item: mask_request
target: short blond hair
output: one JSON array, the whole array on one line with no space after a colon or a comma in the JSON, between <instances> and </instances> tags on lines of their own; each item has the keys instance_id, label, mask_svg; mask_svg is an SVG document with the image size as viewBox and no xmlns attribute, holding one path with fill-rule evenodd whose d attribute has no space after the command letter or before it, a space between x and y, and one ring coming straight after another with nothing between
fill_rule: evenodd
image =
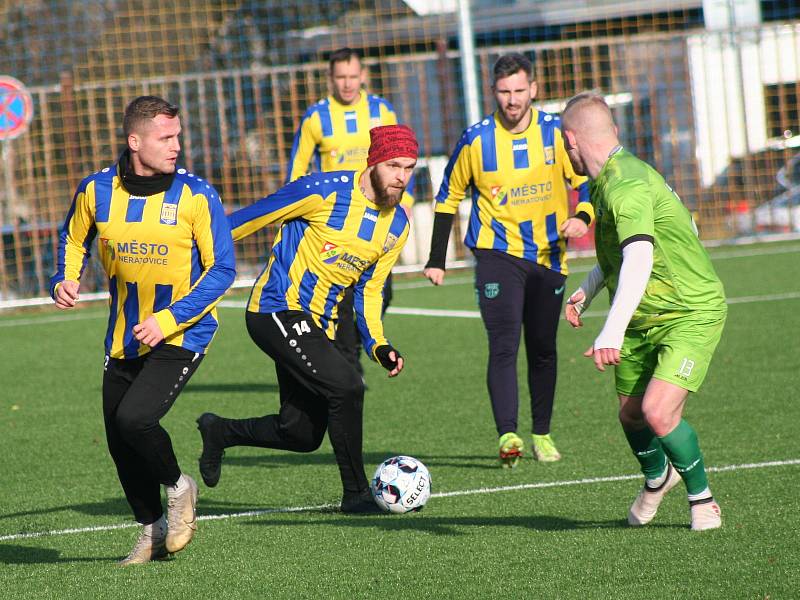
<instances>
[{"instance_id":1,"label":"short blond hair","mask_svg":"<svg viewBox=\"0 0 800 600\"><path fill-rule=\"evenodd\" d=\"M602 93L595 91L586 91L573 96L567 103L561 114L562 128L571 130L582 129L588 129L594 132L606 131L616 133L613 115Z\"/></svg>"},{"instance_id":2,"label":"short blond hair","mask_svg":"<svg viewBox=\"0 0 800 600\"><path fill-rule=\"evenodd\" d=\"M563 112L565 113L572 109L574 109L579 106L589 103L601 105L610 112L610 108L601 92L592 90L593 91L585 91L575 95L568 101Z\"/></svg>"}]
</instances>

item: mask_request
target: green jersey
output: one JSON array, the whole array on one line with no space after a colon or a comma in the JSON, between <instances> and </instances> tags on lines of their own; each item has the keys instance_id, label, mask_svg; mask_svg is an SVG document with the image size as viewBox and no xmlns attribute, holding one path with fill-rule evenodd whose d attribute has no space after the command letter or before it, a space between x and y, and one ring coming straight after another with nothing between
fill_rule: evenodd
<instances>
[{"instance_id":1,"label":"green jersey","mask_svg":"<svg viewBox=\"0 0 800 600\"><path fill-rule=\"evenodd\" d=\"M590 184L591 199L596 215L595 241L597 258L612 300L617 288L622 260L622 249L629 243L640 240L652 241L654 245L653 268L643 297L629 324L629 329L646 329L695 311L726 312L724 289L698 236L692 217L679 198L656 170L627 151L621 148L612 154L598 175Z\"/></svg>"}]
</instances>

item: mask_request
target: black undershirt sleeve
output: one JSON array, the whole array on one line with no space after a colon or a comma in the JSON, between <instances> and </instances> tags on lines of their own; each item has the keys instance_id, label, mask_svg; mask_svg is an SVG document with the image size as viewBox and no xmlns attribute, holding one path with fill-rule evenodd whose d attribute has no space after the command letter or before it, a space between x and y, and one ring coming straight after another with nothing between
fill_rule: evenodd
<instances>
[{"instance_id":1,"label":"black undershirt sleeve","mask_svg":"<svg viewBox=\"0 0 800 600\"><path fill-rule=\"evenodd\" d=\"M641 241L647 241L654 245L654 237L650 235L646 234L637 234L632 236L631 236L620 243L620 250L624 249L628 245L634 242Z\"/></svg>"},{"instance_id":2,"label":"black undershirt sleeve","mask_svg":"<svg viewBox=\"0 0 800 600\"><path fill-rule=\"evenodd\" d=\"M583 221L587 226L591 226L591 218L590 216L587 212L583 211L578 211L574 216L574 218L577 218Z\"/></svg>"},{"instance_id":3,"label":"black undershirt sleeve","mask_svg":"<svg viewBox=\"0 0 800 600\"><path fill-rule=\"evenodd\" d=\"M454 217L452 214L436 212L435 214L431 242L430 256L425 268L434 268L445 269L445 264L448 241Z\"/></svg>"}]
</instances>

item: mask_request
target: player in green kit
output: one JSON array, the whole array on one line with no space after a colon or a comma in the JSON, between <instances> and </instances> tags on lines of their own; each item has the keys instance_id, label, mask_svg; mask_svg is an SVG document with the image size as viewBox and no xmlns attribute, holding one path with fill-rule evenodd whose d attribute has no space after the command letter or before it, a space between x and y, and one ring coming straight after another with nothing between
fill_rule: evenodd
<instances>
[{"instance_id":1,"label":"player in green kit","mask_svg":"<svg viewBox=\"0 0 800 600\"><path fill-rule=\"evenodd\" d=\"M591 200L596 214L596 249L598 264L567 302L564 315L574 328L582 325L580 316L603 286L608 288L612 304L602 331L584 355L593 359L598 370L614 364L616 385L620 402L619 419L631 447L647 481L629 510L628 523L637 527L651 522L665 494L683 479L688 492L692 530L699 531L721 527L721 512L710 491L696 432L681 416L689 392L697 391L705 378L713 354L721 336L727 312L723 287L698 236L690 214L658 172L620 146L612 114L601 95L583 92L570 100L561 116L567 151L576 173L590 176Z\"/></svg>"}]
</instances>

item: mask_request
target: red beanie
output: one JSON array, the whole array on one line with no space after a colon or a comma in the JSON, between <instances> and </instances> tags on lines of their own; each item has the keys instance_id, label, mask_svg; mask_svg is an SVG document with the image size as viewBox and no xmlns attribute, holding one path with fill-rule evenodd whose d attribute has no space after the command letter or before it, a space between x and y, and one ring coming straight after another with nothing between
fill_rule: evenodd
<instances>
[{"instance_id":1,"label":"red beanie","mask_svg":"<svg viewBox=\"0 0 800 600\"><path fill-rule=\"evenodd\" d=\"M370 130L370 136L371 142L367 161L367 165L370 166L399 157L418 159L418 143L412 129L405 125L388 125L375 127Z\"/></svg>"}]
</instances>

